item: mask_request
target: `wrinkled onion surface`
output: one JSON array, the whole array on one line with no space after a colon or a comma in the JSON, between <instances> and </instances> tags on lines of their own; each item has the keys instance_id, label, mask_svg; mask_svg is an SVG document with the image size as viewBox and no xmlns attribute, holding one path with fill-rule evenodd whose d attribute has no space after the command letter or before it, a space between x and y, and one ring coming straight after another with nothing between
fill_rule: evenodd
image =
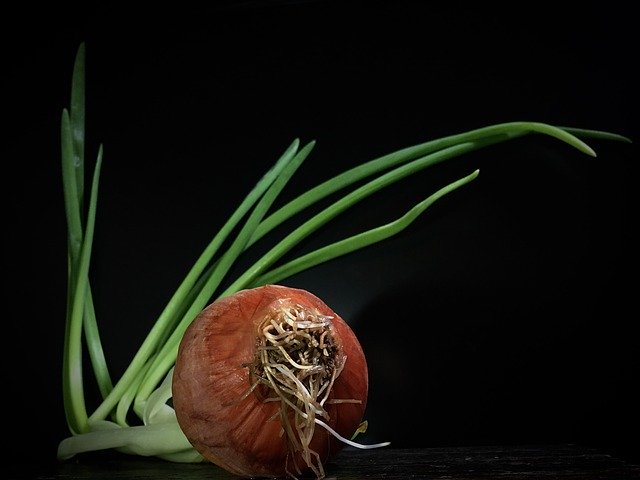
<instances>
[{"instance_id":1,"label":"wrinkled onion surface","mask_svg":"<svg viewBox=\"0 0 640 480\"><path fill-rule=\"evenodd\" d=\"M367 365L362 348L350 327L320 299L305 290L269 285L241 291L212 303L192 322L181 341L173 379L173 401L179 425L193 446L207 459L233 473L244 476L279 476L313 472L318 477L325 476L322 464L343 446L322 424L326 425L343 437L350 437L360 425L366 405L368 385Z\"/></svg>"}]
</instances>

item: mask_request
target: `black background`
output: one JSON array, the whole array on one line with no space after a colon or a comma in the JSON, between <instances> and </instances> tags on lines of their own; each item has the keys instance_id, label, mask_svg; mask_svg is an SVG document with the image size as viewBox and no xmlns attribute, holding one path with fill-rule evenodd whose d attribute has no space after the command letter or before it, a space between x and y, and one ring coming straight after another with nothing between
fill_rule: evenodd
<instances>
[{"instance_id":1,"label":"black background","mask_svg":"<svg viewBox=\"0 0 640 480\"><path fill-rule=\"evenodd\" d=\"M213 234L258 179L294 138L319 143L283 195L283 201L346 168L405 146L499 122L527 120L617 132L638 140L638 131L631 118L637 89L632 70L637 61L633 13L615 2L583 3L561 8L551 3L474 4L415 2L337 2L332 1L217 2L212 7L138 10L101 4L3 14L2 53L3 139L1 149L7 212L5 276L10 286L5 319L5 413L18 421L11 435L14 458L54 459L57 442L66 435L60 387L65 304L66 241L59 155L59 118L67 105L73 60L79 42L87 42L88 166L102 141L105 147L91 277L105 351L114 377L121 373L174 289ZM569 442L595 446L638 462L638 347L635 276L636 146L589 139L598 156L595 160L553 139L531 136L467 155L426 171L369 198L300 245L296 254L395 218L436 189L480 167L480 178L432 207L406 231L385 242L298 275L283 283L315 292L348 321L360 338L370 366L369 429L362 442L390 441L396 447ZM295 222L266 238L242 264L246 265Z\"/></svg>"}]
</instances>

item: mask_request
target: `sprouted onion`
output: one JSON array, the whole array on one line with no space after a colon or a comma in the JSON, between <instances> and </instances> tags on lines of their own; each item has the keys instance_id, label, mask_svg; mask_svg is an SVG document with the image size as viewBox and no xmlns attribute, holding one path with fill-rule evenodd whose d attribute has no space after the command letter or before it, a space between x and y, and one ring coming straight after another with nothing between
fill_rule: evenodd
<instances>
[{"instance_id":1,"label":"sprouted onion","mask_svg":"<svg viewBox=\"0 0 640 480\"><path fill-rule=\"evenodd\" d=\"M352 439L365 428L360 422L366 403L366 364L357 340L344 321L310 293L299 294L285 287L266 287L268 292L285 292L267 303L275 315L252 319L252 355L229 352L242 360L233 367L244 373L235 399L224 395L210 401L226 407L209 413L211 428L224 428L224 409L238 408L251 397L259 400L263 424L255 428L267 429L288 440L283 454L277 453L277 465L260 450L251 458L242 451L239 465L208 448L205 432L193 433L188 419L195 403L180 404L196 387L183 382L185 369L207 369L204 364L186 366L191 348L176 362L181 342L214 309L267 285L276 284L301 271L391 237L407 227L437 200L477 178L478 170L437 190L396 220L343 239L286 262L278 262L292 248L340 214L373 193L423 169L468 152L533 133L551 136L595 157L594 151L578 137L628 141L625 137L608 132L561 127L535 122L514 122L493 125L421 143L363 163L321 183L274 211L270 207L312 149L314 141L302 146L296 138L250 192L204 250L169 301L117 382L112 381L102 347L89 279L89 272L103 150L100 144L93 173L89 201L85 203L85 47L80 44L73 68L70 109L63 109L61 123L61 156L68 239L68 292L62 379L66 420L71 435L59 442L58 458L67 459L83 452L111 449L134 455L153 456L176 462L214 461L233 472L266 474L290 474L309 469L318 477L324 476L322 461L342 443L367 448ZM236 278L227 278L233 264L245 251L283 222L337 191L343 191L358 181L360 185L300 223ZM90 413L86 406L83 376L83 347L87 350L102 400ZM330 363L323 363L317 352L326 348L334 354ZM232 328L227 316L221 315L215 329ZM309 306L299 296L314 299ZM212 349L234 347L218 343ZM350 389L340 385L357 385L361 388ZM302 351L291 348L295 340Z\"/></svg>"}]
</instances>

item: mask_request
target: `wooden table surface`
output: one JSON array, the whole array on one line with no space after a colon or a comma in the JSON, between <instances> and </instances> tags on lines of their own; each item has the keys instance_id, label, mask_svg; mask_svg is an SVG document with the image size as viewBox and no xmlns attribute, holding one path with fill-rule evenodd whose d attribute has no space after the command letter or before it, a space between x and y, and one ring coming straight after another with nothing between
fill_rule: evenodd
<instances>
[{"instance_id":1,"label":"wooden table surface","mask_svg":"<svg viewBox=\"0 0 640 480\"><path fill-rule=\"evenodd\" d=\"M548 446L436 448L418 449L382 449L363 451L349 448L344 450L332 461L325 465L327 479L346 480L373 479L395 480L406 479L455 480L490 479L516 479L520 480L549 479L621 480L626 479L640 479L640 465L636 465L597 450L573 445L554 445ZM9 473L9 479L60 480L117 480L124 479L139 480L178 479L201 480L234 480L238 478L211 464L175 464L152 458L134 457L116 454L92 457L81 457L69 462L44 466L19 466Z\"/></svg>"}]
</instances>

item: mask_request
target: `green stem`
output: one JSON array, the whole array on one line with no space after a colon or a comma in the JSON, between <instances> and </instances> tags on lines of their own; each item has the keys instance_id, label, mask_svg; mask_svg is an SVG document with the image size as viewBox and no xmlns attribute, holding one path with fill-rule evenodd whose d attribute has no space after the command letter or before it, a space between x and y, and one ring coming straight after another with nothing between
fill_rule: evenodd
<instances>
[{"instance_id":1,"label":"green stem","mask_svg":"<svg viewBox=\"0 0 640 480\"><path fill-rule=\"evenodd\" d=\"M64 200L67 224L69 251L71 258L72 270L75 267L83 238L81 214L78 202L78 188L76 174L76 169L74 165L74 156L70 120L68 111L64 109L62 114L61 123L61 148L62 170Z\"/></svg>"},{"instance_id":2,"label":"green stem","mask_svg":"<svg viewBox=\"0 0 640 480\"><path fill-rule=\"evenodd\" d=\"M109 394L113 387L101 342L94 307L92 294L89 282L87 279L87 297L85 301L84 322L83 326L85 335L85 340L96 381L102 397L105 398Z\"/></svg>"},{"instance_id":3,"label":"green stem","mask_svg":"<svg viewBox=\"0 0 640 480\"><path fill-rule=\"evenodd\" d=\"M295 274L320 264L363 248L386 239L397 234L406 228L428 208L441 198L473 180L479 175L479 169L471 174L452 183L442 188L415 206L401 217L392 222L377 227L336 242L303 255L264 274L254 280L250 287L257 287L263 285L277 283Z\"/></svg>"},{"instance_id":4,"label":"green stem","mask_svg":"<svg viewBox=\"0 0 640 480\"><path fill-rule=\"evenodd\" d=\"M63 390L67 419L71 428L74 433L86 432L88 428L83 384L82 365L82 327L88 284L88 276L94 231L98 189L98 183L102 161L102 146L99 151L93 177L92 188L85 235L80 252L77 277L64 348L66 354L63 359Z\"/></svg>"},{"instance_id":5,"label":"green stem","mask_svg":"<svg viewBox=\"0 0 640 480\"><path fill-rule=\"evenodd\" d=\"M116 423L122 426L128 426L127 417L129 413L130 407L134 403L136 393L145 376L148 371L155 356L152 356L138 373L136 377L120 398L116 408Z\"/></svg>"},{"instance_id":6,"label":"green stem","mask_svg":"<svg viewBox=\"0 0 640 480\"><path fill-rule=\"evenodd\" d=\"M77 187L77 202L78 210L82 212L84 197L84 167L85 123L85 47L83 42L77 50L73 71L72 78L70 109L70 125L73 150L73 162L75 173L75 179Z\"/></svg>"},{"instance_id":7,"label":"green stem","mask_svg":"<svg viewBox=\"0 0 640 480\"><path fill-rule=\"evenodd\" d=\"M591 138L602 140L618 141L626 143L632 143L631 139L625 136L610 132L597 130L576 128L572 127L557 127L569 133L578 137L582 137Z\"/></svg>"}]
</instances>

